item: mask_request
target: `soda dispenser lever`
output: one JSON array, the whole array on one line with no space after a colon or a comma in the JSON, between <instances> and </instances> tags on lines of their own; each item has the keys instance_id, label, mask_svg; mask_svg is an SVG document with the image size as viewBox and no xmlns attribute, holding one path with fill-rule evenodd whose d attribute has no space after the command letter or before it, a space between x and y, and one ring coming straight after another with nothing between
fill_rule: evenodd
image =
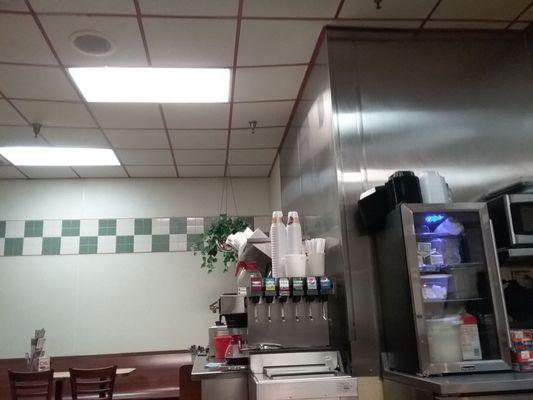
<instances>
[{"instance_id":1,"label":"soda dispenser lever","mask_svg":"<svg viewBox=\"0 0 533 400\"><path fill-rule=\"evenodd\" d=\"M317 281L315 277L307 277L305 281L306 298L308 309L308 316L311 321L313 321L312 308L312 303L318 295L319 294Z\"/></svg>"},{"instance_id":2,"label":"soda dispenser lever","mask_svg":"<svg viewBox=\"0 0 533 400\"><path fill-rule=\"evenodd\" d=\"M320 298L322 305L322 315L323 319L327 321L328 317L327 312L327 303L329 295L333 294L333 285L330 278L326 276L322 276L319 280L319 286Z\"/></svg>"},{"instance_id":3,"label":"soda dispenser lever","mask_svg":"<svg viewBox=\"0 0 533 400\"><path fill-rule=\"evenodd\" d=\"M305 294L304 289L304 278L299 277L295 277L291 279L292 301L295 307L295 318L296 322L300 322L299 313L299 303L301 299Z\"/></svg>"},{"instance_id":4,"label":"soda dispenser lever","mask_svg":"<svg viewBox=\"0 0 533 400\"><path fill-rule=\"evenodd\" d=\"M258 323L257 304L261 304L261 299L263 295L263 281L261 277L251 277L250 291L249 296L253 304L254 319L255 323Z\"/></svg>"},{"instance_id":5,"label":"soda dispenser lever","mask_svg":"<svg viewBox=\"0 0 533 400\"><path fill-rule=\"evenodd\" d=\"M289 278L283 277L278 279L278 283L277 287L278 291L278 302L280 303L281 307L281 318L282 322L286 322L285 315L285 304L287 301L290 295L290 285Z\"/></svg>"},{"instance_id":6,"label":"soda dispenser lever","mask_svg":"<svg viewBox=\"0 0 533 400\"><path fill-rule=\"evenodd\" d=\"M275 298L276 294L276 282L275 278L271 277L267 277L269 278L264 278L264 295L267 305L267 311L268 323L272 322L271 313L271 305Z\"/></svg>"}]
</instances>

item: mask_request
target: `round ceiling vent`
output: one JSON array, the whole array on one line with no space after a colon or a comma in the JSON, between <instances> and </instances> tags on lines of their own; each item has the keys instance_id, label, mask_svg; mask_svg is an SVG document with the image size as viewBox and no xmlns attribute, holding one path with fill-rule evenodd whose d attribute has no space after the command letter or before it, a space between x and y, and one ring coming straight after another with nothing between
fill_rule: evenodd
<instances>
[{"instance_id":1,"label":"round ceiling vent","mask_svg":"<svg viewBox=\"0 0 533 400\"><path fill-rule=\"evenodd\" d=\"M99 32L93 31L78 31L69 36L72 44L75 49L85 55L100 57L110 55L115 51L115 47L112 41Z\"/></svg>"}]
</instances>

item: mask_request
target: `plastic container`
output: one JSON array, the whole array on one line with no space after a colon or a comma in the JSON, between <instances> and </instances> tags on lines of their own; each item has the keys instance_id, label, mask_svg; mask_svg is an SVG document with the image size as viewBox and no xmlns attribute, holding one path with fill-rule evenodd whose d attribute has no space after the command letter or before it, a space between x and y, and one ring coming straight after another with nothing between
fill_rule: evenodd
<instances>
[{"instance_id":1,"label":"plastic container","mask_svg":"<svg viewBox=\"0 0 533 400\"><path fill-rule=\"evenodd\" d=\"M251 278L254 277L262 277L261 273L257 270L257 266L255 262L248 262L241 260L236 263L236 270L235 275L237 278L237 294L247 294L247 288L250 284Z\"/></svg>"},{"instance_id":2,"label":"plastic container","mask_svg":"<svg viewBox=\"0 0 533 400\"><path fill-rule=\"evenodd\" d=\"M288 221L286 229L287 233L287 254L300 254L303 252L302 241L302 232L298 214L296 211L290 211L288 214Z\"/></svg>"},{"instance_id":3,"label":"plastic container","mask_svg":"<svg viewBox=\"0 0 533 400\"><path fill-rule=\"evenodd\" d=\"M431 248L438 253L442 255L444 264L449 265L458 264L462 261L460 249L461 243L461 236L455 237L448 237L436 238L431 241Z\"/></svg>"},{"instance_id":4,"label":"plastic container","mask_svg":"<svg viewBox=\"0 0 533 400\"><path fill-rule=\"evenodd\" d=\"M306 254L287 254L285 257L286 277L307 277L306 270Z\"/></svg>"},{"instance_id":5,"label":"plastic container","mask_svg":"<svg viewBox=\"0 0 533 400\"><path fill-rule=\"evenodd\" d=\"M220 336L215 336L213 342L214 340L215 359L219 360L223 360L225 358L226 352L226 351L232 340L232 336L230 335L222 335Z\"/></svg>"},{"instance_id":6,"label":"plastic container","mask_svg":"<svg viewBox=\"0 0 533 400\"><path fill-rule=\"evenodd\" d=\"M463 265L448 266L443 270L448 274L450 274L451 278L448 289L449 298L456 299L468 299L479 298L480 294L478 289L479 281L479 276L482 272L482 266L475 264L461 264Z\"/></svg>"},{"instance_id":7,"label":"plastic container","mask_svg":"<svg viewBox=\"0 0 533 400\"><path fill-rule=\"evenodd\" d=\"M424 203L448 203L452 202L451 194L448 186L445 180L438 172L434 171L426 171L421 174L419 178L422 197Z\"/></svg>"},{"instance_id":8,"label":"plastic container","mask_svg":"<svg viewBox=\"0 0 533 400\"><path fill-rule=\"evenodd\" d=\"M307 272L308 276L313 276L317 277L325 275L325 253L320 253L318 254L309 254L307 257Z\"/></svg>"},{"instance_id":9,"label":"plastic container","mask_svg":"<svg viewBox=\"0 0 533 400\"><path fill-rule=\"evenodd\" d=\"M447 298L448 289L449 281L452 275L444 274L432 274L430 275L421 275L422 291L422 295L424 300L446 300Z\"/></svg>"},{"instance_id":10,"label":"plastic container","mask_svg":"<svg viewBox=\"0 0 533 400\"><path fill-rule=\"evenodd\" d=\"M272 222L270 230L271 249L272 271L272 276L276 278L284 276L285 272L283 266L283 259L286 254L287 236L286 228L283 222L283 211L274 211L272 217Z\"/></svg>"},{"instance_id":11,"label":"plastic container","mask_svg":"<svg viewBox=\"0 0 533 400\"><path fill-rule=\"evenodd\" d=\"M458 362L462 361L461 338L461 327L462 321L457 315L451 317L432 319L426 319L426 323L428 343L430 359L430 363L445 363Z\"/></svg>"}]
</instances>

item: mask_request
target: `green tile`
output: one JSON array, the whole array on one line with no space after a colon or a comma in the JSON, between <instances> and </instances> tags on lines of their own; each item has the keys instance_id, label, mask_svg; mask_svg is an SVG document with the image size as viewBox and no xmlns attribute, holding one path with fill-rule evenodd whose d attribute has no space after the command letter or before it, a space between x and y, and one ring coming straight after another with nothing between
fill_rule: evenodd
<instances>
[{"instance_id":1,"label":"green tile","mask_svg":"<svg viewBox=\"0 0 533 400\"><path fill-rule=\"evenodd\" d=\"M85 236L80 237L80 244L79 253L82 254L96 254L97 252L98 243L98 239L96 236L92 237L87 236Z\"/></svg>"},{"instance_id":2,"label":"green tile","mask_svg":"<svg viewBox=\"0 0 533 400\"><path fill-rule=\"evenodd\" d=\"M6 221L0 221L0 238L4 238L5 237L6 227Z\"/></svg>"},{"instance_id":3,"label":"green tile","mask_svg":"<svg viewBox=\"0 0 533 400\"><path fill-rule=\"evenodd\" d=\"M4 248L4 255L7 256L17 256L22 255L23 247L23 238L7 238L5 239Z\"/></svg>"},{"instance_id":4,"label":"green tile","mask_svg":"<svg viewBox=\"0 0 533 400\"><path fill-rule=\"evenodd\" d=\"M111 236L116 235L116 219L100 219L99 222L99 236Z\"/></svg>"},{"instance_id":5,"label":"green tile","mask_svg":"<svg viewBox=\"0 0 533 400\"><path fill-rule=\"evenodd\" d=\"M187 251L193 251L192 246L198 244L201 250L203 248L203 244L202 235L200 234L188 234L187 237Z\"/></svg>"},{"instance_id":6,"label":"green tile","mask_svg":"<svg viewBox=\"0 0 533 400\"><path fill-rule=\"evenodd\" d=\"M80 220L63 220L62 223L62 236L79 236L80 234Z\"/></svg>"},{"instance_id":7,"label":"green tile","mask_svg":"<svg viewBox=\"0 0 533 400\"><path fill-rule=\"evenodd\" d=\"M41 220L29 220L25 222L24 237L41 237L43 233L43 221Z\"/></svg>"},{"instance_id":8,"label":"green tile","mask_svg":"<svg viewBox=\"0 0 533 400\"><path fill-rule=\"evenodd\" d=\"M152 252L168 252L169 250L169 235L153 235L152 238Z\"/></svg>"},{"instance_id":9,"label":"green tile","mask_svg":"<svg viewBox=\"0 0 533 400\"><path fill-rule=\"evenodd\" d=\"M151 235L152 233L152 220L148 218L144 219L135 219L135 227L134 231L135 235Z\"/></svg>"},{"instance_id":10,"label":"green tile","mask_svg":"<svg viewBox=\"0 0 533 400\"><path fill-rule=\"evenodd\" d=\"M60 237L44 237L43 239L42 252L43 255L59 255L60 253L61 239Z\"/></svg>"},{"instance_id":11,"label":"green tile","mask_svg":"<svg viewBox=\"0 0 533 400\"><path fill-rule=\"evenodd\" d=\"M187 221L186 217L176 217L174 218L170 218L170 234L185 234L187 230Z\"/></svg>"},{"instance_id":12,"label":"green tile","mask_svg":"<svg viewBox=\"0 0 533 400\"><path fill-rule=\"evenodd\" d=\"M133 253L134 245L134 236L117 236L116 239L116 253Z\"/></svg>"}]
</instances>

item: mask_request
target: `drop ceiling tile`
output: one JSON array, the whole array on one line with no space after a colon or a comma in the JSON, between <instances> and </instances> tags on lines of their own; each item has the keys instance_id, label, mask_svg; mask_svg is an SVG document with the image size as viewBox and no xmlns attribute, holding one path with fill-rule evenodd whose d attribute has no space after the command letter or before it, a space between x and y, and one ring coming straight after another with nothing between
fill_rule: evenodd
<instances>
[{"instance_id":1,"label":"drop ceiling tile","mask_svg":"<svg viewBox=\"0 0 533 400\"><path fill-rule=\"evenodd\" d=\"M49 37L63 64L70 66L147 66L146 58L136 17L98 17L76 16L44 15L39 17ZM76 50L71 43L70 36L75 32L85 30L96 31L102 33L115 45L115 50L112 54L105 56L88 56Z\"/></svg>"},{"instance_id":2,"label":"drop ceiling tile","mask_svg":"<svg viewBox=\"0 0 533 400\"><path fill-rule=\"evenodd\" d=\"M2 165L4 166L0 166L0 179L23 179L26 177L14 167L10 166L6 166Z\"/></svg>"},{"instance_id":3,"label":"drop ceiling tile","mask_svg":"<svg viewBox=\"0 0 533 400\"><path fill-rule=\"evenodd\" d=\"M24 114L26 118L33 122L51 126L80 127L95 127L94 122L83 104L79 103L54 102L40 101L29 101L17 100L12 103Z\"/></svg>"},{"instance_id":4,"label":"drop ceiling tile","mask_svg":"<svg viewBox=\"0 0 533 400\"><path fill-rule=\"evenodd\" d=\"M41 133L53 146L76 147L85 147L106 148L110 147L108 142L102 133L97 129L67 128L42 128Z\"/></svg>"},{"instance_id":5,"label":"drop ceiling tile","mask_svg":"<svg viewBox=\"0 0 533 400\"><path fill-rule=\"evenodd\" d=\"M320 21L253 20L242 20L238 57L238 65L265 65L295 63L307 63L311 56L324 22Z\"/></svg>"},{"instance_id":6,"label":"drop ceiling tile","mask_svg":"<svg viewBox=\"0 0 533 400\"><path fill-rule=\"evenodd\" d=\"M102 128L107 128L126 129L130 128L143 129L162 129L163 127L160 111L157 104L111 103L90 103L89 106Z\"/></svg>"},{"instance_id":7,"label":"drop ceiling tile","mask_svg":"<svg viewBox=\"0 0 533 400\"><path fill-rule=\"evenodd\" d=\"M238 13L238 0L182 0L178 1L174 0L139 0L142 14L165 15L194 16L236 16Z\"/></svg>"},{"instance_id":8,"label":"drop ceiling tile","mask_svg":"<svg viewBox=\"0 0 533 400\"><path fill-rule=\"evenodd\" d=\"M79 97L61 69L56 67L42 67L11 65L0 65L0 88L6 97L11 98L22 98L37 99L56 100L79 101Z\"/></svg>"},{"instance_id":9,"label":"drop ceiling tile","mask_svg":"<svg viewBox=\"0 0 533 400\"><path fill-rule=\"evenodd\" d=\"M279 17L286 18L293 17L300 18L304 17L311 18L333 18L339 4L339 0L321 0L317 1L301 0L293 0L289 1L285 0L245 0L243 8L243 15L257 17Z\"/></svg>"},{"instance_id":10,"label":"drop ceiling tile","mask_svg":"<svg viewBox=\"0 0 533 400\"><path fill-rule=\"evenodd\" d=\"M180 19L144 18L143 23L153 65L162 66L213 67L232 66L236 27L236 20L198 19Z\"/></svg>"},{"instance_id":11,"label":"drop ceiling tile","mask_svg":"<svg viewBox=\"0 0 533 400\"><path fill-rule=\"evenodd\" d=\"M527 28L528 28L529 24L528 22L518 22L512 24L509 29L514 30L523 30Z\"/></svg>"},{"instance_id":12,"label":"drop ceiling tile","mask_svg":"<svg viewBox=\"0 0 533 400\"><path fill-rule=\"evenodd\" d=\"M0 14L0 61L28 63L45 64L53 65L57 64L50 50L31 16L27 15L20 15Z\"/></svg>"},{"instance_id":13,"label":"drop ceiling tile","mask_svg":"<svg viewBox=\"0 0 533 400\"><path fill-rule=\"evenodd\" d=\"M11 105L5 100L0 99L0 124L5 125L26 125L26 121L24 121Z\"/></svg>"},{"instance_id":14,"label":"drop ceiling tile","mask_svg":"<svg viewBox=\"0 0 533 400\"><path fill-rule=\"evenodd\" d=\"M512 20L518 16L530 2L530 0L493 0L489 1L483 0L444 0L435 11L432 16L433 19L460 19L483 20Z\"/></svg>"},{"instance_id":15,"label":"drop ceiling tile","mask_svg":"<svg viewBox=\"0 0 533 400\"><path fill-rule=\"evenodd\" d=\"M496 30L503 29L509 24L506 22L482 22L460 21L430 21L425 24L424 28L427 29L492 29Z\"/></svg>"},{"instance_id":16,"label":"drop ceiling tile","mask_svg":"<svg viewBox=\"0 0 533 400\"><path fill-rule=\"evenodd\" d=\"M267 177L270 171L271 165L254 165L246 166L228 165L228 175L234 177Z\"/></svg>"},{"instance_id":17,"label":"drop ceiling tile","mask_svg":"<svg viewBox=\"0 0 533 400\"><path fill-rule=\"evenodd\" d=\"M394 19L405 18L413 18L418 19L426 17L438 0L419 0L415 1L395 0L387 0L382 2L381 9L376 9L375 1L346 0L341 10L339 18L360 18L379 19L390 18Z\"/></svg>"},{"instance_id":18,"label":"drop ceiling tile","mask_svg":"<svg viewBox=\"0 0 533 400\"><path fill-rule=\"evenodd\" d=\"M40 135L36 139L31 127L20 127L0 126L0 146L46 146L48 145Z\"/></svg>"},{"instance_id":19,"label":"drop ceiling tile","mask_svg":"<svg viewBox=\"0 0 533 400\"><path fill-rule=\"evenodd\" d=\"M115 148L130 149L161 149L170 148L165 130L119 130L107 129L105 132L110 141Z\"/></svg>"},{"instance_id":20,"label":"drop ceiling tile","mask_svg":"<svg viewBox=\"0 0 533 400\"><path fill-rule=\"evenodd\" d=\"M181 177L224 177L224 169L225 169L224 165L200 166L190 166L178 165L178 172Z\"/></svg>"},{"instance_id":21,"label":"drop ceiling tile","mask_svg":"<svg viewBox=\"0 0 533 400\"><path fill-rule=\"evenodd\" d=\"M115 151L118 157L123 165L153 165L157 166L166 165L172 165L173 163L172 156L170 150L146 150L117 150Z\"/></svg>"},{"instance_id":22,"label":"drop ceiling tile","mask_svg":"<svg viewBox=\"0 0 533 400\"><path fill-rule=\"evenodd\" d=\"M28 11L28 9L25 4L24 0L9 0L7 1L0 1L0 10L4 10L23 11Z\"/></svg>"},{"instance_id":23,"label":"drop ceiling tile","mask_svg":"<svg viewBox=\"0 0 533 400\"><path fill-rule=\"evenodd\" d=\"M36 12L52 12L75 13L86 13L131 14L135 14L135 10L133 1L127 0L115 0L111 1L107 0L78 0L74 1L70 0L30 0L32 6Z\"/></svg>"},{"instance_id":24,"label":"drop ceiling tile","mask_svg":"<svg viewBox=\"0 0 533 400\"><path fill-rule=\"evenodd\" d=\"M277 100L282 99L295 99L301 84L307 66L291 66L289 67L242 68L237 70L236 74L235 91L235 101Z\"/></svg>"},{"instance_id":25,"label":"drop ceiling tile","mask_svg":"<svg viewBox=\"0 0 533 400\"><path fill-rule=\"evenodd\" d=\"M249 149L245 150L239 149L231 149L229 152L229 158L228 163L231 165L243 165L266 164L272 164L277 151L277 149Z\"/></svg>"},{"instance_id":26,"label":"drop ceiling tile","mask_svg":"<svg viewBox=\"0 0 533 400\"><path fill-rule=\"evenodd\" d=\"M249 128L249 121L257 120L258 124L258 127L279 126L283 126L287 124L289 115L294 102L290 101L284 101L280 102L269 102L247 103L242 103L234 104L233 109L232 128Z\"/></svg>"},{"instance_id":27,"label":"drop ceiling tile","mask_svg":"<svg viewBox=\"0 0 533 400\"><path fill-rule=\"evenodd\" d=\"M207 130L216 129L227 129L229 116L229 104L225 103L212 103L190 104L183 103L179 104L166 104L162 105L167 123L168 129L203 129Z\"/></svg>"},{"instance_id":28,"label":"drop ceiling tile","mask_svg":"<svg viewBox=\"0 0 533 400\"><path fill-rule=\"evenodd\" d=\"M236 130L232 130L230 140L230 149L247 148L277 148L280 143L284 128L259 128L261 129L256 129L254 134L251 133L250 129Z\"/></svg>"},{"instance_id":29,"label":"drop ceiling tile","mask_svg":"<svg viewBox=\"0 0 533 400\"><path fill-rule=\"evenodd\" d=\"M30 178L37 179L43 179L66 178L77 178L77 176L73 170L69 167L53 167L30 166L26 167L19 167L20 170Z\"/></svg>"},{"instance_id":30,"label":"drop ceiling tile","mask_svg":"<svg viewBox=\"0 0 533 400\"><path fill-rule=\"evenodd\" d=\"M175 157L177 165L224 165L226 158L226 150L174 150Z\"/></svg>"},{"instance_id":31,"label":"drop ceiling tile","mask_svg":"<svg viewBox=\"0 0 533 400\"><path fill-rule=\"evenodd\" d=\"M176 172L174 166L127 166L126 168L131 177L177 177Z\"/></svg>"},{"instance_id":32,"label":"drop ceiling tile","mask_svg":"<svg viewBox=\"0 0 533 400\"><path fill-rule=\"evenodd\" d=\"M227 130L196 130L190 131L174 130L169 132L170 137L173 148L178 149L225 149L227 144Z\"/></svg>"},{"instance_id":33,"label":"drop ceiling tile","mask_svg":"<svg viewBox=\"0 0 533 400\"><path fill-rule=\"evenodd\" d=\"M122 166L89 166L85 167L74 167L74 169L79 176L83 178L126 178L127 174Z\"/></svg>"},{"instance_id":34,"label":"drop ceiling tile","mask_svg":"<svg viewBox=\"0 0 533 400\"><path fill-rule=\"evenodd\" d=\"M531 21L533 21L533 7L532 5L520 18L520 20Z\"/></svg>"},{"instance_id":35,"label":"drop ceiling tile","mask_svg":"<svg viewBox=\"0 0 533 400\"><path fill-rule=\"evenodd\" d=\"M416 29L420 26L424 19L420 19L418 20L338 20L332 21L331 25L340 26L346 26L362 28L379 28L402 29Z\"/></svg>"}]
</instances>

